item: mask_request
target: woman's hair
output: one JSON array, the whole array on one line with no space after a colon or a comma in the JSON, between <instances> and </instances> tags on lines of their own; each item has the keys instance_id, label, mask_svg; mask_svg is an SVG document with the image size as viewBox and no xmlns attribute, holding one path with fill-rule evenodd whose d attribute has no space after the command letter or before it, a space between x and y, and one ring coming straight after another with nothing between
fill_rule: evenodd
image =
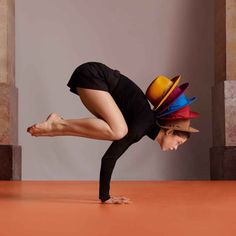
<instances>
[{"instance_id":1,"label":"woman's hair","mask_svg":"<svg viewBox=\"0 0 236 236\"><path fill-rule=\"evenodd\" d=\"M186 131L174 130L173 133L173 135L176 135L183 138L187 138L186 139L190 138L191 134L191 133ZM166 131L169 129L163 128L161 129L164 129Z\"/></svg>"},{"instance_id":2,"label":"woman's hair","mask_svg":"<svg viewBox=\"0 0 236 236\"><path fill-rule=\"evenodd\" d=\"M174 129L173 135L176 135L183 138L188 138L186 139L190 138L191 134L190 132L175 130Z\"/></svg>"}]
</instances>

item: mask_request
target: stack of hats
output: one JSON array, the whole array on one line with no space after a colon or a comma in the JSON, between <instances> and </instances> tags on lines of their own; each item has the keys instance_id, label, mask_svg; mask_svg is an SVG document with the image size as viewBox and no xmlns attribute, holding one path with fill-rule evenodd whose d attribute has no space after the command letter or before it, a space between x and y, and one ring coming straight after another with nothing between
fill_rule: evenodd
<instances>
[{"instance_id":1,"label":"stack of hats","mask_svg":"<svg viewBox=\"0 0 236 236\"><path fill-rule=\"evenodd\" d=\"M190 132L198 132L200 131L190 126L190 120L194 118L199 117L199 113L190 110L190 105L196 100L195 96L189 99L185 95L184 93L189 86L189 83L185 83L177 86L180 80L181 76L179 75L171 79L167 78L166 76L160 75L155 78L149 86L146 91L146 97L154 107L153 108L156 117L156 121L159 126L164 128L183 131Z\"/></svg>"}]
</instances>

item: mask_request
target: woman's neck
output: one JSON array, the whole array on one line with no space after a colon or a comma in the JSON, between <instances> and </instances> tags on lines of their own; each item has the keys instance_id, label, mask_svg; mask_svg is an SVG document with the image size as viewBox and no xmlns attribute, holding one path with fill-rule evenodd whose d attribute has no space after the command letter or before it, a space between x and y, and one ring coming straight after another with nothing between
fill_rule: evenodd
<instances>
[{"instance_id":1,"label":"woman's neck","mask_svg":"<svg viewBox=\"0 0 236 236\"><path fill-rule=\"evenodd\" d=\"M156 135L155 141L157 141L160 145L163 135L164 135L164 131L161 127L160 130L160 132L159 130L157 137Z\"/></svg>"}]
</instances>

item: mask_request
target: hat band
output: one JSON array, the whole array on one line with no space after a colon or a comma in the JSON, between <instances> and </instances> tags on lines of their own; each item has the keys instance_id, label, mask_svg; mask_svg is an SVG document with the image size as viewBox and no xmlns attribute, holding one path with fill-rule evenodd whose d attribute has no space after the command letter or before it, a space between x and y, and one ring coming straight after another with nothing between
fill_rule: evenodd
<instances>
[{"instance_id":1,"label":"hat band","mask_svg":"<svg viewBox=\"0 0 236 236\"><path fill-rule=\"evenodd\" d=\"M159 123L157 120L156 123L160 126L161 126L172 129L182 129L188 131L190 127L190 123L189 120L184 120L180 123L179 121L175 121L176 123L165 122L167 123L165 124L159 124Z\"/></svg>"}]
</instances>

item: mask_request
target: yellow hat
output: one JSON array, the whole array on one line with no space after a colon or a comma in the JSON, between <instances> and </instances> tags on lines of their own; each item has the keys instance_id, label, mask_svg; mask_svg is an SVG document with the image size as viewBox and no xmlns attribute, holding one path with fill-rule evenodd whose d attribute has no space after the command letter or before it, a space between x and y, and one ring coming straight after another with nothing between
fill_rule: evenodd
<instances>
[{"instance_id":1,"label":"yellow hat","mask_svg":"<svg viewBox=\"0 0 236 236\"><path fill-rule=\"evenodd\" d=\"M146 94L147 99L151 102L154 107L154 110L156 110L167 98L177 85L179 82L181 76L179 75L176 76L170 80L170 79L165 76L161 75L159 76L157 76L151 83L147 89L145 94Z\"/></svg>"}]
</instances>

